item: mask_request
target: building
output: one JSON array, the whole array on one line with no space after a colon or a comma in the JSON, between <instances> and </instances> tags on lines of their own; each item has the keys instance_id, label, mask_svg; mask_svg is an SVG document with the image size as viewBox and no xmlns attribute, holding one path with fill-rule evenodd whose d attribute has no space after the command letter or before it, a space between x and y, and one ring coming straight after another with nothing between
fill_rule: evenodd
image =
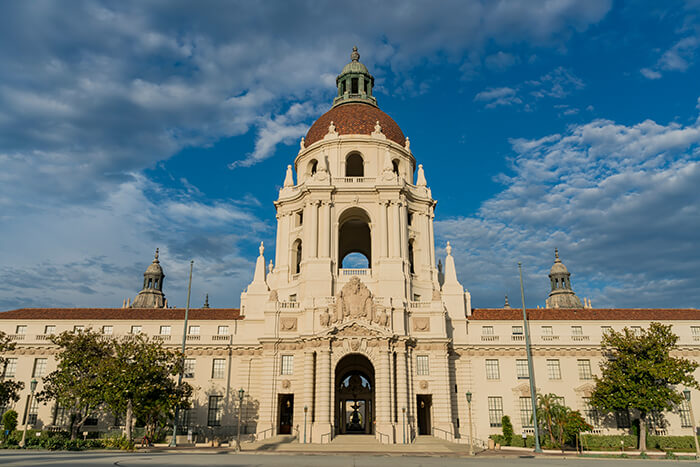
<instances>
[{"instance_id":1,"label":"building","mask_svg":"<svg viewBox=\"0 0 700 467\"><path fill-rule=\"evenodd\" d=\"M21 309L0 313L0 328L18 343L3 377L26 381L44 376L55 368L49 335L88 326L111 336L146 333L168 345L179 346L184 333L187 342L185 378L195 387L194 406L180 423L206 437L235 434L239 387L245 390L241 421L245 431L263 439L280 434L305 434L311 443L326 443L339 434L372 433L381 443L404 443L426 434L457 442L467 442L469 420L466 393L471 392L474 437L483 440L500 431L501 416L510 414L517 432L529 432L531 407L521 311L510 308L472 309L471 297L458 280L449 242L445 248L444 269L437 266L433 223L436 206L422 166L411 151L410 142L393 119L378 108L373 92L374 79L355 50L336 80L338 91L331 108L311 126L286 174L277 202L277 231L274 258L266 267L265 248L261 243L253 279L241 296L241 309L191 309L188 328L183 330L184 310L167 308L158 253L144 274L143 288L136 298L115 309ZM697 360L700 356L700 310L595 309L575 296L568 271L557 254L550 275L552 290L544 308L529 310L536 381L539 392L559 394L566 404L582 411L598 430L612 432L629 427L629 414L618 414L614 421L600 417L586 404L601 357L600 340L607 328L644 327L654 320L672 324L680 339L681 354ZM41 428L64 424L60 407L31 405L26 390L17 406L21 418ZM654 428L669 433L685 433L689 424L686 407L667 415L668 425ZM93 429L105 429L118 422L110 414L95 415Z\"/></svg>"}]
</instances>

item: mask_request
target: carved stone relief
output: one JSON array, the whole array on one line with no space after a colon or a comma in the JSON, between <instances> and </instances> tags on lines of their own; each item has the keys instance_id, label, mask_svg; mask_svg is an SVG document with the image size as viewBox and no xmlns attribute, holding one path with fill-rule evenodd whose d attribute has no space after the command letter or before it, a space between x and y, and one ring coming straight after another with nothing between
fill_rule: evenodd
<instances>
[{"instance_id":1,"label":"carved stone relief","mask_svg":"<svg viewBox=\"0 0 700 467\"><path fill-rule=\"evenodd\" d=\"M296 331L297 329L297 318L287 317L285 317L280 319L280 329L283 331Z\"/></svg>"},{"instance_id":2,"label":"carved stone relief","mask_svg":"<svg viewBox=\"0 0 700 467\"><path fill-rule=\"evenodd\" d=\"M421 318L414 318L413 321L413 331L420 332L426 332L430 331L430 319L428 318L423 317Z\"/></svg>"},{"instance_id":3,"label":"carved stone relief","mask_svg":"<svg viewBox=\"0 0 700 467\"><path fill-rule=\"evenodd\" d=\"M291 382L287 379L286 379L282 381L282 387L285 389L289 389L291 385Z\"/></svg>"},{"instance_id":4,"label":"carved stone relief","mask_svg":"<svg viewBox=\"0 0 700 467\"><path fill-rule=\"evenodd\" d=\"M335 303L322 310L319 316L319 320L322 327L327 327L331 325L337 325L349 320L364 320L385 327L389 326L389 314L385 308L374 303L371 292L361 280L357 277L352 277L348 283L337 293Z\"/></svg>"},{"instance_id":5,"label":"carved stone relief","mask_svg":"<svg viewBox=\"0 0 700 467\"><path fill-rule=\"evenodd\" d=\"M419 385L422 390L426 390L428 387L428 382L425 380L421 380L419 384Z\"/></svg>"}]
</instances>

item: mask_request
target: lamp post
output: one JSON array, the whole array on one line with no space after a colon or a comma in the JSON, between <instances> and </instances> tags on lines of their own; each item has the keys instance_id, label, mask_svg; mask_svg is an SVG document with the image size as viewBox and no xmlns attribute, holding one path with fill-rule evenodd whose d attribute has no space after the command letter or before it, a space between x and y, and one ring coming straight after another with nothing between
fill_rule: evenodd
<instances>
[{"instance_id":1,"label":"lamp post","mask_svg":"<svg viewBox=\"0 0 700 467\"><path fill-rule=\"evenodd\" d=\"M184 321L184 325L181 348L182 358L182 366L178 375L178 382L177 387L181 387L184 370L186 344L188 321L188 317L190 302L193 265L194 261L190 260L190 267L188 287ZM171 447L176 447L176 442L177 426L179 411L179 404L175 407L173 426L173 433L171 441L169 445ZM126 422L130 424L130 421Z\"/></svg>"},{"instance_id":2,"label":"lamp post","mask_svg":"<svg viewBox=\"0 0 700 467\"><path fill-rule=\"evenodd\" d=\"M404 406L402 409L402 424L403 440L403 444L406 444L406 428L405 419L406 409Z\"/></svg>"},{"instance_id":3,"label":"lamp post","mask_svg":"<svg viewBox=\"0 0 700 467\"><path fill-rule=\"evenodd\" d=\"M308 407L306 404L304 407L304 440L304 444L306 444L307 422L307 417Z\"/></svg>"},{"instance_id":4,"label":"lamp post","mask_svg":"<svg viewBox=\"0 0 700 467\"><path fill-rule=\"evenodd\" d=\"M26 446L26 442L27 428L29 420L30 413L33 397L38 383L36 379L32 379L30 383L30 396L28 400L27 410L26 411L26 415L22 438L19 444L19 446L23 448Z\"/></svg>"},{"instance_id":5,"label":"lamp post","mask_svg":"<svg viewBox=\"0 0 700 467\"><path fill-rule=\"evenodd\" d=\"M242 404L245 392L243 388L240 388L238 391L239 402L239 406L237 434L237 450L240 451L241 449L241 441L240 432L241 424L242 408Z\"/></svg>"},{"instance_id":6,"label":"lamp post","mask_svg":"<svg viewBox=\"0 0 700 467\"><path fill-rule=\"evenodd\" d=\"M524 330L526 349L526 353L528 365L528 371L530 390L534 431L534 437L535 445L534 452L538 453L542 453L539 440L539 430L537 416L537 403L535 377L532 358L528 323L524 297L524 291L522 275L522 267L520 261L518 264L519 270L522 305L524 325Z\"/></svg>"},{"instance_id":7,"label":"lamp post","mask_svg":"<svg viewBox=\"0 0 700 467\"><path fill-rule=\"evenodd\" d=\"M700 448L698 442L694 415L691 403L691 394L690 390L686 388L683 392L686 402L687 400L690 415L693 433L693 438L696 452L695 459L698 460L700 459Z\"/></svg>"},{"instance_id":8,"label":"lamp post","mask_svg":"<svg viewBox=\"0 0 700 467\"><path fill-rule=\"evenodd\" d=\"M474 455L473 446L472 418L472 410L471 408L472 394L469 390L466 394L466 397L468 405L468 414L469 436L469 454L470 456Z\"/></svg>"}]
</instances>

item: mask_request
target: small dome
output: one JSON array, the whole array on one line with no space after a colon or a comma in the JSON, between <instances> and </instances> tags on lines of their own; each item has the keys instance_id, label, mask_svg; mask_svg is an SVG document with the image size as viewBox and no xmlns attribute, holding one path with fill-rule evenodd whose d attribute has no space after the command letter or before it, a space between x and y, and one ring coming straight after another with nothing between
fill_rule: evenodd
<instances>
[{"instance_id":1,"label":"small dome","mask_svg":"<svg viewBox=\"0 0 700 467\"><path fill-rule=\"evenodd\" d=\"M162 268L159 263L159 249L157 248L156 250L154 259L151 265L149 265L144 274L145 275L164 275L163 272Z\"/></svg>"},{"instance_id":2,"label":"small dome","mask_svg":"<svg viewBox=\"0 0 700 467\"><path fill-rule=\"evenodd\" d=\"M332 108L318 119L310 128L305 138L305 142L307 146L323 139L332 121L339 135L371 135L375 130L375 126L378 121L382 129L382 133L390 140L404 147L406 138L397 123L388 115L374 106L362 103L346 103Z\"/></svg>"},{"instance_id":3,"label":"small dome","mask_svg":"<svg viewBox=\"0 0 700 467\"><path fill-rule=\"evenodd\" d=\"M569 274L569 272L565 265L562 263L559 257L557 248L556 250L555 248L555 261L550 271L550 275L557 274Z\"/></svg>"},{"instance_id":4,"label":"small dome","mask_svg":"<svg viewBox=\"0 0 700 467\"><path fill-rule=\"evenodd\" d=\"M370 74L366 66L358 61L352 61L346 65L342 70L339 76L341 76L347 73L361 73L369 75Z\"/></svg>"}]
</instances>

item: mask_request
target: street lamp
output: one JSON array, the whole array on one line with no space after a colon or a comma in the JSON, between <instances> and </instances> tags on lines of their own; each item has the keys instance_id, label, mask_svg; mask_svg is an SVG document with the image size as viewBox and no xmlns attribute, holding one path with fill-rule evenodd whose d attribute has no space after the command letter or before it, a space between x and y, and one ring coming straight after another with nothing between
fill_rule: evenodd
<instances>
[{"instance_id":1,"label":"street lamp","mask_svg":"<svg viewBox=\"0 0 700 467\"><path fill-rule=\"evenodd\" d=\"M700 448L698 442L695 422L694 415L691 403L691 391L687 388L683 390L683 394L688 405L691 422L693 433L693 438L696 452L695 459L698 460L700 459Z\"/></svg>"},{"instance_id":2,"label":"street lamp","mask_svg":"<svg viewBox=\"0 0 700 467\"><path fill-rule=\"evenodd\" d=\"M239 405L238 423L237 432L237 448L236 448L239 452L241 449L241 441L240 432L241 424L242 408L242 404L245 392L243 388L238 389Z\"/></svg>"},{"instance_id":3,"label":"street lamp","mask_svg":"<svg viewBox=\"0 0 700 467\"><path fill-rule=\"evenodd\" d=\"M402 423L403 439L403 443L406 444L406 428L405 419L406 409L404 406L402 409Z\"/></svg>"},{"instance_id":4,"label":"street lamp","mask_svg":"<svg viewBox=\"0 0 700 467\"><path fill-rule=\"evenodd\" d=\"M469 390L466 394L466 397L468 405L468 413L469 435L469 454L470 456L474 455L473 446L472 420L472 410L471 408L472 394Z\"/></svg>"},{"instance_id":5,"label":"street lamp","mask_svg":"<svg viewBox=\"0 0 700 467\"><path fill-rule=\"evenodd\" d=\"M307 422L307 417L308 407L306 404L304 407L304 444L306 444Z\"/></svg>"},{"instance_id":6,"label":"street lamp","mask_svg":"<svg viewBox=\"0 0 700 467\"><path fill-rule=\"evenodd\" d=\"M36 379L33 378L30 383L30 396L28 400L27 410L26 411L26 415L22 438L19 444L20 447L24 448L26 445L26 440L27 430L29 419L32 402L35 391L38 383Z\"/></svg>"}]
</instances>

